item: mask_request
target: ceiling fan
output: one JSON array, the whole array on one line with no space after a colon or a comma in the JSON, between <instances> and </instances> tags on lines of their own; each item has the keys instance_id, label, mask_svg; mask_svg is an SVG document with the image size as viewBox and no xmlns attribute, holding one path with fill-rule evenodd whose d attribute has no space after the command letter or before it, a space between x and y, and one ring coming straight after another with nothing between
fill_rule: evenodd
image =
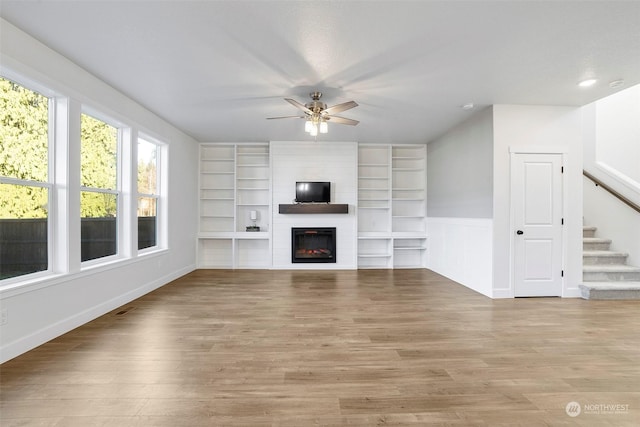
<instances>
[{"instance_id":1,"label":"ceiling fan","mask_svg":"<svg viewBox=\"0 0 640 427\"><path fill-rule=\"evenodd\" d=\"M304 105L293 99L285 98L285 100L302 111L305 115L298 115L266 118L270 120L274 119L297 118L305 119L305 131L316 137L318 133L327 133L328 129L328 122L356 126L359 121L338 116L332 115L358 106L355 101L350 101L329 107L324 103L320 101L323 93L316 91L309 94L312 100Z\"/></svg>"}]
</instances>

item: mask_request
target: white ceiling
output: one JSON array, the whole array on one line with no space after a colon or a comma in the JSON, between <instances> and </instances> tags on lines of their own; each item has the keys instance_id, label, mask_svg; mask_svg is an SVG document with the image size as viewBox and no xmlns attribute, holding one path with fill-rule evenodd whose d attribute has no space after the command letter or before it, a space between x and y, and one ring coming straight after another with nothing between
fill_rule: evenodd
<instances>
[{"instance_id":1,"label":"white ceiling","mask_svg":"<svg viewBox=\"0 0 640 427\"><path fill-rule=\"evenodd\" d=\"M30 1L0 0L0 15L200 141L256 141L312 139L303 132L302 119L264 120L268 117L298 114L296 109L282 99L290 96L305 104L309 91L320 90L329 106L354 99L360 106L339 115L361 121L358 126L330 125L329 134L318 139L369 142L425 143L473 114L459 108L470 101L480 108L493 104L584 105L614 92L608 82L624 78L627 87L640 83L640 2L634 1L340 1ZM577 87L578 81L588 77L600 79L590 90Z\"/></svg>"}]
</instances>

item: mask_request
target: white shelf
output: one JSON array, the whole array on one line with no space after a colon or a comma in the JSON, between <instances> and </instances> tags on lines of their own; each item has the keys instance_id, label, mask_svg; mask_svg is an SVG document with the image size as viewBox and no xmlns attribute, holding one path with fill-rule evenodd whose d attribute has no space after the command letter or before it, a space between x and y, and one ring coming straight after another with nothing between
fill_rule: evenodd
<instances>
[{"instance_id":1,"label":"white shelf","mask_svg":"<svg viewBox=\"0 0 640 427\"><path fill-rule=\"evenodd\" d=\"M198 234L198 239L236 239L255 240L270 239L270 233L261 231L259 232L248 232L202 232Z\"/></svg>"},{"instance_id":2,"label":"white shelf","mask_svg":"<svg viewBox=\"0 0 640 427\"><path fill-rule=\"evenodd\" d=\"M237 232L234 238L236 239L243 240L269 240L270 238L270 233L266 232Z\"/></svg>"},{"instance_id":3,"label":"white shelf","mask_svg":"<svg viewBox=\"0 0 640 427\"><path fill-rule=\"evenodd\" d=\"M400 232L396 231L396 232L391 233L391 237L398 240L403 239L426 239L427 237L426 233L406 232Z\"/></svg>"},{"instance_id":4,"label":"white shelf","mask_svg":"<svg viewBox=\"0 0 640 427\"><path fill-rule=\"evenodd\" d=\"M358 233L358 240L375 239L386 239L390 238L390 234L387 232L362 232Z\"/></svg>"},{"instance_id":5,"label":"white shelf","mask_svg":"<svg viewBox=\"0 0 640 427\"><path fill-rule=\"evenodd\" d=\"M426 250L426 247L411 247L413 246L402 247L394 246L394 250Z\"/></svg>"},{"instance_id":6,"label":"white shelf","mask_svg":"<svg viewBox=\"0 0 640 427\"><path fill-rule=\"evenodd\" d=\"M386 145L360 144L359 149L358 181L359 185L358 212L358 268L424 268L426 260L426 145ZM371 186L385 182L384 188L373 188Z\"/></svg>"},{"instance_id":7,"label":"white shelf","mask_svg":"<svg viewBox=\"0 0 640 427\"><path fill-rule=\"evenodd\" d=\"M422 236L410 233L395 233L393 244L394 255L397 251L398 256L394 256L394 268L417 268L424 267L425 261L426 263L427 240L426 236Z\"/></svg>"},{"instance_id":8,"label":"white shelf","mask_svg":"<svg viewBox=\"0 0 640 427\"><path fill-rule=\"evenodd\" d=\"M270 178L269 145L265 143L205 143L200 145L200 224L198 238L198 257L197 264L199 268L269 268L271 263L270 204ZM246 227L255 224L262 228L260 232L246 232ZM257 215L257 221L249 219L254 211Z\"/></svg>"}]
</instances>

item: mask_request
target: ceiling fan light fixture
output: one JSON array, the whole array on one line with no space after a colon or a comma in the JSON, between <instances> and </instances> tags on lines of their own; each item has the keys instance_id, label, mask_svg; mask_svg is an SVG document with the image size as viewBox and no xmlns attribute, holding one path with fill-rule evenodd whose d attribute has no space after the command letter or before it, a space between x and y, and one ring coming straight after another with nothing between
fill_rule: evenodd
<instances>
[{"instance_id":1,"label":"ceiling fan light fixture","mask_svg":"<svg viewBox=\"0 0 640 427\"><path fill-rule=\"evenodd\" d=\"M583 87L589 87L594 85L597 81L596 79L592 78L591 79L587 79L582 81L578 83L578 86Z\"/></svg>"},{"instance_id":2,"label":"ceiling fan light fixture","mask_svg":"<svg viewBox=\"0 0 640 427\"><path fill-rule=\"evenodd\" d=\"M328 133L328 121L333 119L334 123L353 126L357 125L360 121L334 115L334 114L351 109L359 105L354 101L349 101L329 107L324 103L320 101L323 93L315 91L309 94L313 102L303 104L291 98L285 98L285 100L303 112L304 116L292 116L270 117L266 119L305 118L305 125L304 130L312 136L316 136L320 133L324 134Z\"/></svg>"}]
</instances>

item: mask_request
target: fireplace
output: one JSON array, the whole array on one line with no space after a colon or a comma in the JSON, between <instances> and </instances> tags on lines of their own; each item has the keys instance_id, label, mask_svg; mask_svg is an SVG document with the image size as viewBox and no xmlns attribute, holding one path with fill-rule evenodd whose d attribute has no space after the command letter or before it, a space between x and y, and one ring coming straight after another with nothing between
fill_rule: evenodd
<instances>
[{"instance_id":1,"label":"fireplace","mask_svg":"<svg viewBox=\"0 0 640 427\"><path fill-rule=\"evenodd\" d=\"M323 228L292 228L292 263L336 263L336 227L325 227Z\"/></svg>"}]
</instances>

